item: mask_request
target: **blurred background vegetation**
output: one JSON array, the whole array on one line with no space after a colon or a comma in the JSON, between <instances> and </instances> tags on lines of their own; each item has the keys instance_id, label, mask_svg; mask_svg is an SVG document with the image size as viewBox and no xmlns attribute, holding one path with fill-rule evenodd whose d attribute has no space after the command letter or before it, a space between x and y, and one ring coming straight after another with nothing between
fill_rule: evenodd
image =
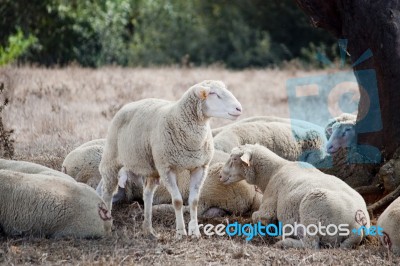
<instances>
[{"instance_id":1,"label":"blurred background vegetation","mask_svg":"<svg viewBox=\"0 0 400 266\"><path fill-rule=\"evenodd\" d=\"M105 65L138 66L171 65L207 66L213 63L236 69L255 67L281 66L289 62L312 67L319 66L318 53L334 59L338 54L336 40L327 33L311 27L308 19L292 0L112 0L82 1L74 0L0 0L0 65L11 63L42 65L47 66L77 64L88 67L97 67Z\"/></svg>"}]
</instances>

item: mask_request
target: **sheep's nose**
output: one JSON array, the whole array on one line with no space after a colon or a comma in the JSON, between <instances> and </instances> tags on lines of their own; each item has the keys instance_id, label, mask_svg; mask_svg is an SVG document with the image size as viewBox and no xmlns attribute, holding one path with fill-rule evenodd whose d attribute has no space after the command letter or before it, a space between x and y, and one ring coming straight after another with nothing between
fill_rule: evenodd
<instances>
[{"instance_id":1,"label":"sheep's nose","mask_svg":"<svg viewBox=\"0 0 400 266\"><path fill-rule=\"evenodd\" d=\"M222 175L219 175L219 179L222 179Z\"/></svg>"},{"instance_id":2,"label":"sheep's nose","mask_svg":"<svg viewBox=\"0 0 400 266\"><path fill-rule=\"evenodd\" d=\"M239 107L237 107L236 110L240 112L242 112L242 109Z\"/></svg>"}]
</instances>

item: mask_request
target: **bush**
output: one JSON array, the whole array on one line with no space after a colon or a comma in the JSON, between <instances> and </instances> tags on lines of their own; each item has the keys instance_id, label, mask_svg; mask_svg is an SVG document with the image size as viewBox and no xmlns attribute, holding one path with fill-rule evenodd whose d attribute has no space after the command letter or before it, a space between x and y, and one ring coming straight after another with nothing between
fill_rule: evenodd
<instances>
[{"instance_id":1,"label":"bush","mask_svg":"<svg viewBox=\"0 0 400 266\"><path fill-rule=\"evenodd\" d=\"M205 65L220 63L232 68L259 67L278 65L283 61L297 58L309 63L316 60L310 54L313 48L311 43L318 47L331 47L336 41L327 33L312 29L307 18L292 0L273 1L255 0L244 1L240 0L124 0L75 1L57 0L3 0L0 10L0 36L10 36L15 32L15 27L19 27L25 36L34 35L37 39L36 47L23 55L21 60L48 66L57 64L63 65L75 62L84 66L96 67L111 64L126 66L169 65L188 61L196 65ZM0 37L0 45L6 46L6 39Z\"/></svg>"},{"instance_id":2,"label":"bush","mask_svg":"<svg viewBox=\"0 0 400 266\"><path fill-rule=\"evenodd\" d=\"M23 33L19 28L17 32L17 33L8 37L8 45L4 48L0 46L0 66L2 66L11 63L21 56L22 55L27 52L27 51L31 46L37 42L37 40L34 36L30 35L26 38L24 37Z\"/></svg>"}]
</instances>

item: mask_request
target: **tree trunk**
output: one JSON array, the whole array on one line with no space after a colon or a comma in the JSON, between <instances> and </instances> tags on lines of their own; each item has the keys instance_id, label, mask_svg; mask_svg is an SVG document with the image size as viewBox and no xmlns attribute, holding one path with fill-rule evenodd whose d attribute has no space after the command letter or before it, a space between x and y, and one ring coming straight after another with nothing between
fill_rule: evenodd
<instances>
[{"instance_id":1,"label":"tree trunk","mask_svg":"<svg viewBox=\"0 0 400 266\"><path fill-rule=\"evenodd\" d=\"M348 43L347 51L350 53L358 83L367 85L375 81L368 79L363 79L356 74L361 70L372 69L376 71L379 105L377 109L371 110L370 103L375 97L369 99L368 94L360 88L360 99L358 121L378 130L366 132L358 127L358 143L373 146L379 149L385 159L390 159L395 151L400 145L400 117L399 113L400 95L400 0L377 0L373 1L359 0L295 0L310 18L314 26L324 28L332 33L338 38L347 39ZM360 64L358 60L369 48L372 52L373 56ZM369 111L377 114L363 120L362 115Z\"/></svg>"}]
</instances>

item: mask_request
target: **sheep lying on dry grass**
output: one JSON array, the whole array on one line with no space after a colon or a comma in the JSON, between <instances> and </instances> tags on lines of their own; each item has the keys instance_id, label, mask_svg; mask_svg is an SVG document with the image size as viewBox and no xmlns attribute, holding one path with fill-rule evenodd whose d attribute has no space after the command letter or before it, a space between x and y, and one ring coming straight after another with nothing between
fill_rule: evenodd
<instances>
[{"instance_id":1,"label":"sheep lying on dry grass","mask_svg":"<svg viewBox=\"0 0 400 266\"><path fill-rule=\"evenodd\" d=\"M99 170L99 163L100 163L106 139L96 139L91 141L90 141L83 144L72 151L67 155L62 164L62 172L67 174L73 177L76 181L84 183L94 188L96 188L99 181L101 177Z\"/></svg>"},{"instance_id":2,"label":"sheep lying on dry grass","mask_svg":"<svg viewBox=\"0 0 400 266\"><path fill-rule=\"evenodd\" d=\"M70 176L61 172L55 170L41 165L29 162L23 161L8 160L4 159L0 159L0 170L9 170L17 172L25 173L30 174L39 174L43 175L56 176L65 179L73 181L74 179Z\"/></svg>"},{"instance_id":3,"label":"sheep lying on dry grass","mask_svg":"<svg viewBox=\"0 0 400 266\"><path fill-rule=\"evenodd\" d=\"M260 144L267 147L280 156L292 161L298 160L313 163L325 157L324 151L326 143L325 135L313 129L306 129L288 123L256 121L256 122L237 123L223 129L219 134L214 137L214 147L225 152L229 152L235 147L246 144Z\"/></svg>"},{"instance_id":4,"label":"sheep lying on dry grass","mask_svg":"<svg viewBox=\"0 0 400 266\"><path fill-rule=\"evenodd\" d=\"M328 124L325 126L325 130L326 138L329 139L334 131L332 127L333 127L334 124L338 124L348 122L356 122L357 118L357 116L353 114L347 113L342 113L342 114L334 118L329 120Z\"/></svg>"},{"instance_id":5,"label":"sheep lying on dry grass","mask_svg":"<svg viewBox=\"0 0 400 266\"><path fill-rule=\"evenodd\" d=\"M295 119L285 118L273 116L251 116L253 117L246 118L224 126L212 129L212 133L213 137L214 137L224 130L231 127L232 126L236 125L240 125L245 126L246 123L253 122L278 122L283 123L290 124L294 126L309 130L314 130L318 132L319 134L324 135L324 133L325 129L317 125L307 121Z\"/></svg>"},{"instance_id":6,"label":"sheep lying on dry grass","mask_svg":"<svg viewBox=\"0 0 400 266\"><path fill-rule=\"evenodd\" d=\"M107 205L111 210L112 198L118 182L118 172L123 166L128 171L145 177L145 186L143 195L144 203L144 221L143 226L144 234L156 238L152 225L152 205L154 192L159 183L160 178L172 196L176 217L176 237L180 238L187 234L183 218L183 204L182 197L177 184L177 173L182 170L190 170L190 188L189 199L190 211L189 234L200 238L200 233L197 220L197 208L199 196L204 179L207 175L208 166L213 154L213 141L209 121L211 117L217 117L234 120L241 116L242 106L221 81L204 81L189 88L178 101L173 102L157 99L145 99L125 105L115 115L108 130L107 139L99 169L102 176L104 186L103 197Z\"/></svg>"},{"instance_id":7,"label":"sheep lying on dry grass","mask_svg":"<svg viewBox=\"0 0 400 266\"><path fill-rule=\"evenodd\" d=\"M56 237L71 236L84 238L89 237L103 237L110 233L112 224L110 213L102 200L91 187L65 178L44 174L30 174L6 170L0 170L0 227L5 234L14 236L17 235L28 235L52 237Z\"/></svg>"},{"instance_id":8,"label":"sheep lying on dry grass","mask_svg":"<svg viewBox=\"0 0 400 266\"><path fill-rule=\"evenodd\" d=\"M354 228L358 229L363 226L369 229L370 221L365 202L359 194L345 183L334 176L326 175L307 163L291 162L280 157L268 149L260 145L250 145L246 144L232 150L230 158L226 163L221 174L221 182L228 184L244 180L250 184L257 185L264 193L259 211L253 213L252 217L254 222L261 220L268 224L277 221L294 226L294 222L307 226L312 224L326 226L332 225L348 224L350 229ZM337 229L335 234L319 233L315 235L306 234L299 239L287 238L278 242L277 246L302 248L304 247L319 248L322 244L334 247L350 248L359 245L365 235L361 234L339 235Z\"/></svg>"},{"instance_id":9,"label":"sheep lying on dry grass","mask_svg":"<svg viewBox=\"0 0 400 266\"><path fill-rule=\"evenodd\" d=\"M337 152L341 148L348 148L353 146L357 144L356 125L356 116L351 114L343 113L342 115L331 120L326 127L325 132L326 130L326 135L328 139L328 143L326 145L326 151L331 154Z\"/></svg>"},{"instance_id":10,"label":"sheep lying on dry grass","mask_svg":"<svg viewBox=\"0 0 400 266\"><path fill-rule=\"evenodd\" d=\"M383 229L383 236L379 237L382 244L390 250L396 255L400 256L400 234L399 230L400 212L400 198L398 198L392 202L380 216L376 224Z\"/></svg>"}]
</instances>

